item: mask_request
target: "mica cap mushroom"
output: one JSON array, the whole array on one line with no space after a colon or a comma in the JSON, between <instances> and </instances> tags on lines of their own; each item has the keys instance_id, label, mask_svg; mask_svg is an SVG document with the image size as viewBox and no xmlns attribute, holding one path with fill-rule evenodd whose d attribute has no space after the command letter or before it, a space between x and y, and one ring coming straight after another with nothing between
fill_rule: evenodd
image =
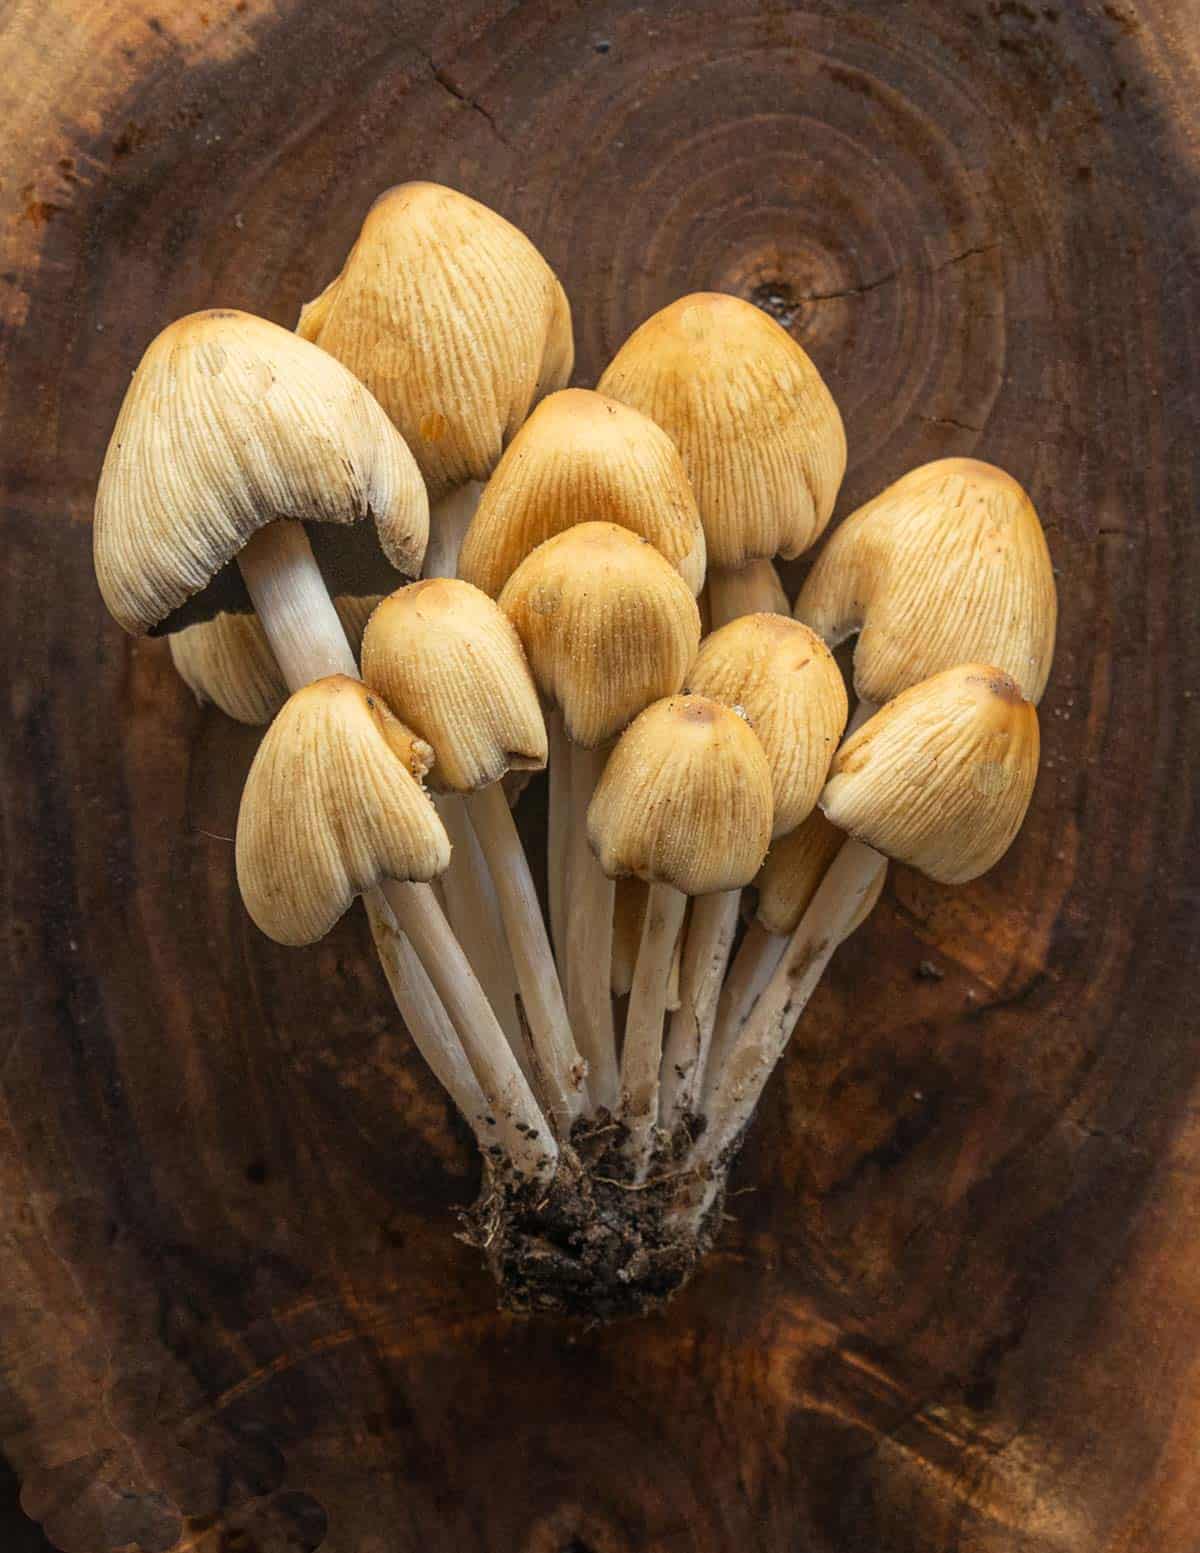
<instances>
[{"instance_id":1,"label":"mica cap mushroom","mask_svg":"<svg viewBox=\"0 0 1200 1553\"><path fill-rule=\"evenodd\" d=\"M524 558L549 538L583 521L609 521L650 541L678 571L695 595L704 584L706 557L704 534L695 500L676 446L659 426L636 410L588 389L565 389L544 399L514 438L486 486L461 550L459 574L495 598Z\"/></svg>"},{"instance_id":2,"label":"mica cap mushroom","mask_svg":"<svg viewBox=\"0 0 1200 1553\"><path fill-rule=\"evenodd\" d=\"M469 481L485 480L538 399L568 381L574 356L569 303L553 271L529 239L500 215L465 195L436 183L415 181L391 187L374 202L338 276L302 312L297 332L345 364L374 394L410 446L435 502Z\"/></svg>"},{"instance_id":3,"label":"mica cap mushroom","mask_svg":"<svg viewBox=\"0 0 1200 1553\"><path fill-rule=\"evenodd\" d=\"M371 519L383 554L405 576L419 572L428 532L428 501L417 466L399 434L363 385L333 358L275 324L242 312L217 309L186 316L165 328L146 349L126 393L104 461L96 499L93 538L96 573L105 603L120 626L134 634L175 629L227 609L248 610L250 601L231 562L259 530L281 519L345 526Z\"/></svg>"},{"instance_id":4,"label":"mica cap mushroom","mask_svg":"<svg viewBox=\"0 0 1200 1553\"><path fill-rule=\"evenodd\" d=\"M829 521L847 462L843 422L832 396L808 355L774 319L741 298L719 293L695 293L676 300L641 325L623 345L597 385L601 393L637 408L657 422L675 441L697 499L706 536L709 567L722 569L741 568L749 561L778 554L793 559L811 545Z\"/></svg>"},{"instance_id":5,"label":"mica cap mushroom","mask_svg":"<svg viewBox=\"0 0 1200 1553\"><path fill-rule=\"evenodd\" d=\"M819 805L832 824L853 838L946 884L963 884L988 870L1003 856L1021 826L1033 792L1039 757L1038 713L1012 677L992 665L965 664L945 671L896 696L845 742L835 759Z\"/></svg>"},{"instance_id":6,"label":"mica cap mushroom","mask_svg":"<svg viewBox=\"0 0 1200 1553\"><path fill-rule=\"evenodd\" d=\"M822 549L800 592L794 612L834 646L856 633L853 682L860 698L875 705L955 664L979 659L1005 670L1035 704L1041 697L1049 674L1056 632L1057 601L1051 561L1039 518L1027 494L1013 477L988 463L966 458L947 458L909 472L845 520Z\"/></svg>"},{"instance_id":7,"label":"mica cap mushroom","mask_svg":"<svg viewBox=\"0 0 1200 1553\"><path fill-rule=\"evenodd\" d=\"M394 716L380 698L360 682L338 674L312 683L292 695L264 737L248 775L241 802L236 837L236 863L239 886L249 914L264 934L285 945L304 945L322 938L357 897L384 880L429 881L449 865L450 845L441 822L421 784L433 752Z\"/></svg>"}]
</instances>

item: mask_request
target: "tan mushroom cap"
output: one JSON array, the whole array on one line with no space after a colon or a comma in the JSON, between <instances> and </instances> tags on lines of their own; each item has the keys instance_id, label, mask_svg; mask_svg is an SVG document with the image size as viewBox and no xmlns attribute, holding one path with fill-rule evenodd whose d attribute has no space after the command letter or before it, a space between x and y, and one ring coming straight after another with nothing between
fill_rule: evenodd
<instances>
[{"instance_id":1,"label":"tan mushroom cap","mask_svg":"<svg viewBox=\"0 0 1200 1553\"><path fill-rule=\"evenodd\" d=\"M241 801L236 838L236 871L245 906L260 930L279 943L299 946L322 938L357 897L385 879L428 881L449 865L450 844L432 803L420 784L433 754L364 684L341 675L313 682L292 695L265 735L250 770Z\"/></svg>"},{"instance_id":2,"label":"tan mushroom cap","mask_svg":"<svg viewBox=\"0 0 1200 1553\"><path fill-rule=\"evenodd\" d=\"M508 618L488 596L464 580L428 579L399 590L379 604L364 633L362 661L364 678L434 750L431 784L465 793L498 781L509 768L540 769L547 761L547 735L536 688L516 630Z\"/></svg>"},{"instance_id":3,"label":"tan mushroom cap","mask_svg":"<svg viewBox=\"0 0 1200 1553\"><path fill-rule=\"evenodd\" d=\"M771 774L765 753L745 719L724 704L696 694L662 699L640 714L622 735L604 769L588 810L588 841L609 877L633 874L649 883L664 882L690 896L740 888L755 877L769 845L772 820Z\"/></svg>"},{"instance_id":4,"label":"tan mushroom cap","mask_svg":"<svg viewBox=\"0 0 1200 1553\"><path fill-rule=\"evenodd\" d=\"M1010 673L1030 701L1040 701L1051 667L1057 620L1056 591L1049 552L1036 511L1019 483L997 467L972 459L950 457L911 471L845 520L823 548L800 593L795 612L833 646L859 631L853 662L858 696L878 705L957 662L986 661Z\"/></svg>"},{"instance_id":5,"label":"tan mushroom cap","mask_svg":"<svg viewBox=\"0 0 1200 1553\"><path fill-rule=\"evenodd\" d=\"M764 927L773 934L788 935L794 930L810 903L825 873L847 838L817 808L794 830L774 842L755 882L757 897L755 914Z\"/></svg>"},{"instance_id":6,"label":"tan mushroom cap","mask_svg":"<svg viewBox=\"0 0 1200 1553\"><path fill-rule=\"evenodd\" d=\"M624 344L597 384L600 392L631 405L653 418L675 440L697 499L706 536L709 567L728 569L777 553L792 559L811 545L829 521L845 469L846 443L840 412L809 356L776 321L747 301L719 293L696 293L677 300L642 324Z\"/></svg>"},{"instance_id":7,"label":"tan mushroom cap","mask_svg":"<svg viewBox=\"0 0 1200 1553\"><path fill-rule=\"evenodd\" d=\"M106 455L95 504L94 559L101 591L112 616L129 632L143 634L203 590L259 529L281 518L350 525L371 516L386 558L406 576L419 571L428 535L428 501L416 464L398 433L361 383L329 356L269 321L231 310L214 310L186 316L164 329L148 347L129 384Z\"/></svg>"},{"instance_id":8,"label":"tan mushroom cap","mask_svg":"<svg viewBox=\"0 0 1200 1553\"><path fill-rule=\"evenodd\" d=\"M200 704L211 703L232 719L252 726L269 723L288 699L288 688L257 615L222 612L209 621L198 623L171 634L168 639L173 664ZM379 595L364 598L340 597L333 602L353 651L358 653L367 620L379 601Z\"/></svg>"},{"instance_id":9,"label":"tan mushroom cap","mask_svg":"<svg viewBox=\"0 0 1200 1553\"><path fill-rule=\"evenodd\" d=\"M739 617L705 639L687 681L689 689L743 710L766 754L771 769L774 797L774 836L781 836L795 829L814 808L847 721L848 703L844 682L832 655L816 632L784 615L765 613Z\"/></svg>"},{"instance_id":10,"label":"tan mushroom cap","mask_svg":"<svg viewBox=\"0 0 1200 1553\"><path fill-rule=\"evenodd\" d=\"M1039 730L1036 710L1009 675L991 665L967 664L945 671L901 693L861 727L838 751L819 806L835 827L942 883L965 883L991 868L1004 854L1024 820L1036 778L1039 754Z\"/></svg>"},{"instance_id":11,"label":"tan mushroom cap","mask_svg":"<svg viewBox=\"0 0 1200 1553\"><path fill-rule=\"evenodd\" d=\"M695 500L675 444L652 420L627 406L587 389L565 389L546 398L516 435L488 483L463 544L458 573L495 598L518 565L541 543L579 522L609 521L650 541L680 573L694 594L702 588L705 572L705 540Z\"/></svg>"},{"instance_id":12,"label":"tan mushroom cap","mask_svg":"<svg viewBox=\"0 0 1200 1553\"><path fill-rule=\"evenodd\" d=\"M409 182L389 189L374 202L339 275L302 312L297 331L345 363L379 400L412 449L434 500L471 480L485 480L538 399L568 381L574 356L569 303L552 270L525 234L493 211L457 191L429 182Z\"/></svg>"},{"instance_id":13,"label":"tan mushroom cap","mask_svg":"<svg viewBox=\"0 0 1200 1553\"><path fill-rule=\"evenodd\" d=\"M568 737L579 746L596 747L615 735L649 703L681 689L699 646L700 624L696 600L680 575L651 544L617 525L593 522L574 526L542 544L523 561L504 587L498 602L518 631L541 694L561 708Z\"/></svg>"}]
</instances>

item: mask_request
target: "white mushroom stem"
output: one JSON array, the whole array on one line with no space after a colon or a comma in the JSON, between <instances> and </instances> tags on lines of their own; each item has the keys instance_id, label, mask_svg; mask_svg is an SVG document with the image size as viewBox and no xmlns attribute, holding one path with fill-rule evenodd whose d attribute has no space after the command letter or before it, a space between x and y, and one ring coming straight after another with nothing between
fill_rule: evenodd
<instances>
[{"instance_id":1,"label":"white mushroom stem","mask_svg":"<svg viewBox=\"0 0 1200 1553\"><path fill-rule=\"evenodd\" d=\"M787 935L773 935L756 919L749 926L720 991L715 1025L703 1074L695 1092L700 1098L712 1092L727 1056L739 1032L771 978L787 946Z\"/></svg>"},{"instance_id":2,"label":"white mushroom stem","mask_svg":"<svg viewBox=\"0 0 1200 1553\"><path fill-rule=\"evenodd\" d=\"M480 501L484 488L483 483L471 481L434 504L431 509L429 539L422 570L425 577L456 577L461 546Z\"/></svg>"},{"instance_id":3,"label":"white mushroom stem","mask_svg":"<svg viewBox=\"0 0 1200 1553\"><path fill-rule=\"evenodd\" d=\"M502 785L496 783L468 795L467 806L499 898L500 910L530 1033L541 1089L560 1135L567 1136L582 1107L586 1068L574 1041L532 875Z\"/></svg>"},{"instance_id":4,"label":"white mushroom stem","mask_svg":"<svg viewBox=\"0 0 1200 1553\"><path fill-rule=\"evenodd\" d=\"M429 885L389 883L382 887L400 930L408 936L457 1032L467 1059L488 1102L492 1139L503 1147L517 1168L537 1177L552 1174L558 1151L542 1113L466 958ZM238 558L249 594L289 687L293 691L327 675L341 673L358 679L357 664L301 524L278 521L257 531Z\"/></svg>"},{"instance_id":5,"label":"white mushroom stem","mask_svg":"<svg viewBox=\"0 0 1200 1553\"><path fill-rule=\"evenodd\" d=\"M538 1088L516 1004L516 986L497 897L463 799L457 794L438 794L434 801L452 844L451 864L438 881L447 917L471 964L531 1087Z\"/></svg>"},{"instance_id":6,"label":"white mushroom stem","mask_svg":"<svg viewBox=\"0 0 1200 1553\"><path fill-rule=\"evenodd\" d=\"M587 809L605 758L604 751L571 746L571 890L566 927L567 941L567 995L570 1021L579 1050L588 1064L588 1094L593 1109L616 1111L620 1095L615 1026L611 994L611 969L615 886L599 866L587 840Z\"/></svg>"},{"instance_id":7,"label":"white mushroom stem","mask_svg":"<svg viewBox=\"0 0 1200 1553\"><path fill-rule=\"evenodd\" d=\"M663 1127L671 1129L697 1107L716 1021L723 978L738 925L740 890L727 890L698 898L693 905L680 972L679 1007L672 1016L663 1065L660 1113Z\"/></svg>"},{"instance_id":8,"label":"white mushroom stem","mask_svg":"<svg viewBox=\"0 0 1200 1553\"><path fill-rule=\"evenodd\" d=\"M549 741L548 782L547 887L551 937L559 969L562 988L567 995L568 975L566 931L566 906L570 890L570 866L573 849L570 830L571 808L570 786L571 752L560 711L554 707L546 718Z\"/></svg>"},{"instance_id":9,"label":"white mushroom stem","mask_svg":"<svg viewBox=\"0 0 1200 1553\"><path fill-rule=\"evenodd\" d=\"M621 1096L620 1116L630 1130L625 1152L633 1161L636 1179L643 1179L652 1154L659 1109L659 1091L663 1049L663 1029L672 961L687 905L687 896L670 885L655 882L649 890L630 996L620 1072Z\"/></svg>"},{"instance_id":10,"label":"white mushroom stem","mask_svg":"<svg viewBox=\"0 0 1200 1553\"><path fill-rule=\"evenodd\" d=\"M870 847L849 839L838 853L786 947L779 963L719 1073L707 1107L707 1126L694 1150L693 1161L707 1180L697 1211L702 1215L714 1197L725 1156L748 1124L768 1079L786 1047L797 1022L836 948L849 933L887 866L887 858Z\"/></svg>"}]
</instances>

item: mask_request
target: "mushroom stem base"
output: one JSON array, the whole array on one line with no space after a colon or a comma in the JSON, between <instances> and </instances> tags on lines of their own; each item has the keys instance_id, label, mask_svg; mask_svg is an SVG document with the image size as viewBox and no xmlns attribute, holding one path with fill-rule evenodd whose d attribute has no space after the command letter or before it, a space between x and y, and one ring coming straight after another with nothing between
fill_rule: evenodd
<instances>
[{"instance_id":1,"label":"mushroom stem base","mask_svg":"<svg viewBox=\"0 0 1200 1553\"><path fill-rule=\"evenodd\" d=\"M645 1181L636 1182L622 1150L626 1129L604 1114L576 1123L571 1144L562 1147L556 1174L549 1186L513 1182L489 1163L480 1197L466 1216L466 1239L481 1250L498 1286L500 1307L515 1314L560 1316L596 1323L637 1316L664 1305L687 1283L713 1241L721 1220L723 1192L718 1191L699 1222L683 1208L695 1184L680 1159L658 1158Z\"/></svg>"}]
</instances>

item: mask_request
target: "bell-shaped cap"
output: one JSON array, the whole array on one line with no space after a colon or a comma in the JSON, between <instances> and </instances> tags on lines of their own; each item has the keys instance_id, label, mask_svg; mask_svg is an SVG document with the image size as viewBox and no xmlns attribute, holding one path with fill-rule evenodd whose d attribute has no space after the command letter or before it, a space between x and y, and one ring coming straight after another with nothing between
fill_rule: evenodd
<instances>
[{"instance_id":1,"label":"bell-shaped cap","mask_svg":"<svg viewBox=\"0 0 1200 1553\"><path fill-rule=\"evenodd\" d=\"M1024 699L1014 679L994 666L969 664L949 669L901 693L866 722L839 750L819 803L829 821L849 835L945 884L964 883L987 871L1003 856L1023 822L1033 791L1039 759L1039 728L1035 706Z\"/></svg>"},{"instance_id":2,"label":"bell-shaped cap","mask_svg":"<svg viewBox=\"0 0 1200 1553\"><path fill-rule=\"evenodd\" d=\"M149 346L129 384L106 455L95 503L94 560L101 592L114 619L136 635L161 625L167 631L230 607L249 607L243 588L228 589L223 571L258 529L281 518L350 526L370 517L387 560L405 576L419 572L428 534L428 500L416 464L399 434L363 385L339 363L297 336L265 320L230 309L193 314L168 326ZM186 620L180 607L196 600Z\"/></svg>"},{"instance_id":3,"label":"bell-shaped cap","mask_svg":"<svg viewBox=\"0 0 1200 1553\"><path fill-rule=\"evenodd\" d=\"M649 883L665 883L691 896L736 889L750 882L760 867L770 841L772 818L771 774L765 753L746 720L728 706L701 695L662 699L644 711L622 735L605 766L588 810L588 841L609 877L633 874Z\"/></svg>"},{"instance_id":4,"label":"bell-shaped cap","mask_svg":"<svg viewBox=\"0 0 1200 1553\"><path fill-rule=\"evenodd\" d=\"M427 881L447 868L451 846L434 806L420 784L433 754L364 684L342 675L313 682L292 695L265 735L250 770L242 796L236 838L237 877L246 908L260 930L279 943L300 946L325 935L355 899L384 880Z\"/></svg>"},{"instance_id":5,"label":"bell-shaped cap","mask_svg":"<svg viewBox=\"0 0 1200 1553\"><path fill-rule=\"evenodd\" d=\"M742 616L705 638L687 681L689 689L743 710L768 757L774 792L774 835L781 836L793 830L813 811L847 721L848 702L843 679L830 651L814 631L787 616L765 613Z\"/></svg>"},{"instance_id":6,"label":"bell-shaped cap","mask_svg":"<svg viewBox=\"0 0 1200 1553\"><path fill-rule=\"evenodd\" d=\"M466 581L438 578L415 583L385 598L373 615L364 634L362 658L363 677L433 750L432 785L464 793L496 782L510 769L540 769L547 760L547 736L537 691L516 630L492 599Z\"/></svg>"},{"instance_id":7,"label":"bell-shaped cap","mask_svg":"<svg viewBox=\"0 0 1200 1553\"><path fill-rule=\"evenodd\" d=\"M682 297L645 321L626 341L599 381L599 392L635 407L655 420L677 443L700 509L711 568L737 568L754 559L779 554L792 559L810 546L828 523L846 467L846 441L841 416L829 390L806 352L765 312L737 297L716 293L698 293Z\"/></svg>"},{"instance_id":8,"label":"bell-shaped cap","mask_svg":"<svg viewBox=\"0 0 1200 1553\"><path fill-rule=\"evenodd\" d=\"M654 422L636 410L587 389L567 389L545 398L514 438L487 485L461 549L458 573L495 598L518 565L541 543L580 522L603 521L625 528L651 542L682 576L694 594L700 592L705 576L705 540L696 503L675 444Z\"/></svg>"},{"instance_id":9,"label":"bell-shaped cap","mask_svg":"<svg viewBox=\"0 0 1200 1553\"><path fill-rule=\"evenodd\" d=\"M288 688L257 615L222 612L211 620L191 625L167 637L174 666L201 705L211 703L234 720L251 725L264 725L270 722L287 700ZM377 595L365 598L339 597L333 602L349 641L357 656L366 622L379 600Z\"/></svg>"},{"instance_id":10,"label":"bell-shaped cap","mask_svg":"<svg viewBox=\"0 0 1200 1553\"><path fill-rule=\"evenodd\" d=\"M412 449L434 501L471 480L486 480L507 444L541 396L567 383L574 356L569 303L551 268L526 236L498 214L459 192L430 182L409 182L386 191L373 204L339 275L302 312L297 331L343 362L375 395Z\"/></svg>"},{"instance_id":11,"label":"bell-shaped cap","mask_svg":"<svg viewBox=\"0 0 1200 1553\"><path fill-rule=\"evenodd\" d=\"M1027 700L1040 701L1051 666L1057 622L1056 592L1049 552L1035 508L1018 482L998 468L972 459L948 457L911 471L845 520L823 548L801 590L794 612L834 646L857 632L853 677L858 696L879 706L906 689L957 663L980 661L996 665L1015 679Z\"/></svg>"},{"instance_id":12,"label":"bell-shaped cap","mask_svg":"<svg viewBox=\"0 0 1200 1553\"><path fill-rule=\"evenodd\" d=\"M578 745L594 748L617 734L649 703L679 690L693 664L699 644L700 624L696 600L680 575L650 543L614 524L591 522L568 529L538 547L517 568L500 594L500 606L516 626L541 693L561 709L568 738Z\"/></svg>"}]
</instances>

